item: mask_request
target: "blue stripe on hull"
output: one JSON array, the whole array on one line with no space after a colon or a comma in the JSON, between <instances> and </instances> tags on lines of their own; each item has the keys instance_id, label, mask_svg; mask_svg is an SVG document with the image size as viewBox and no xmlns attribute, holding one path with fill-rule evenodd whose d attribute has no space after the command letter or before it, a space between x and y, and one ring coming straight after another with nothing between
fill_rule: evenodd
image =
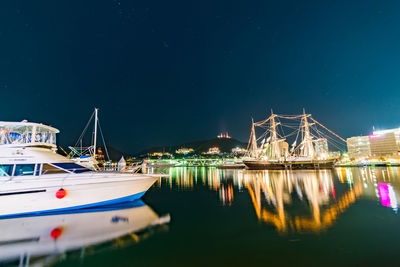
<instances>
[{"instance_id":1,"label":"blue stripe on hull","mask_svg":"<svg viewBox=\"0 0 400 267\"><path fill-rule=\"evenodd\" d=\"M12 218L17 217L33 216L44 215L54 215L62 213L70 213L67 211L72 211L76 210L87 209L88 210L82 210L82 212L89 212L93 210L89 210L90 208L97 207L105 207L119 204L129 202L140 199L146 192L146 191L132 195L124 197L106 201L83 205L64 208L48 210L31 212L12 214L4 215L0 215L0 219ZM141 202L136 202L139 204L144 202L139 201Z\"/></svg>"}]
</instances>

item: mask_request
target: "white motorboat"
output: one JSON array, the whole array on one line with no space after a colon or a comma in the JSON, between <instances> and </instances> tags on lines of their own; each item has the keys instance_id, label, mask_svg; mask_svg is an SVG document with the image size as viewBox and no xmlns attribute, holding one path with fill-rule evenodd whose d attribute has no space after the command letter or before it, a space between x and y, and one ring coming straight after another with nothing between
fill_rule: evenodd
<instances>
[{"instance_id":1,"label":"white motorboat","mask_svg":"<svg viewBox=\"0 0 400 267\"><path fill-rule=\"evenodd\" d=\"M30 264L44 265L48 265L46 261L57 259L61 254L65 259L67 251L81 250L90 247L90 253L95 252L95 245L101 245L104 250L104 243L127 236L136 241L141 240L140 236L133 233L141 232L150 227L164 224L169 222L169 215L160 218L154 211L141 200L132 202L104 208L85 209L84 212L76 211L40 216L31 216L6 219L0 220L0 265L18 262L20 266L26 266ZM127 245L131 243L128 238Z\"/></svg>"},{"instance_id":2,"label":"white motorboat","mask_svg":"<svg viewBox=\"0 0 400 267\"><path fill-rule=\"evenodd\" d=\"M94 171L82 166L67 158L56 153L56 134L60 132L52 127L41 124L24 121L22 122L0 122L0 218L59 211L107 205L135 200L143 196L159 176L118 172L106 172Z\"/></svg>"}]
</instances>

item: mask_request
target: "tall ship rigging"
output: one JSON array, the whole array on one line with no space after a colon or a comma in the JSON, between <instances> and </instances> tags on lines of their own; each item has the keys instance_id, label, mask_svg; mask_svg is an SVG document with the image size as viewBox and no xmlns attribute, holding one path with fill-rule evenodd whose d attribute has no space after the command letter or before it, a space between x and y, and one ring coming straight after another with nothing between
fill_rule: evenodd
<instances>
[{"instance_id":1,"label":"tall ship rigging","mask_svg":"<svg viewBox=\"0 0 400 267\"><path fill-rule=\"evenodd\" d=\"M297 115L282 115L274 114L271 110L271 114L267 119L257 122L252 121L251 132L248 145L248 156L243 161L246 166L251 169L309 169L332 168L340 156L340 152L332 152L328 148L335 148L341 151L345 145L345 140L335 133L317 121L303 110L303 114ZM257 137L256 129L263 129L262 134Z\"/></svg>"}]
</instances>

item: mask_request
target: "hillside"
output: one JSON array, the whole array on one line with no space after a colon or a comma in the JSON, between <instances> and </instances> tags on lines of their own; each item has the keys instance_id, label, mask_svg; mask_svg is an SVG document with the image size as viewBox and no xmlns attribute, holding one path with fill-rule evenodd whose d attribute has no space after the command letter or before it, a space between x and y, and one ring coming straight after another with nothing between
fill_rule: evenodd
<instances>
[{"instance_id":1,"label":"hillside","mask_svg":"<svg viewBox=\"0 0 400 267\"><path fill-rule=\"evenodd\" d=\"M141 151L141 152L137 153L137 156L144 156L150 153L158 152L162 152L175 153L176 150L180 148L191 148L195 150L195 154L200 154L207 151L212 147L218 147L222 153L230 153L233 148L237 147L246 148L248 144L232 138L231 139L223 138L214 138L209 140L198 141L185 143L179 145L171 146L155 147Z\"/></svg>"}]
</instances>

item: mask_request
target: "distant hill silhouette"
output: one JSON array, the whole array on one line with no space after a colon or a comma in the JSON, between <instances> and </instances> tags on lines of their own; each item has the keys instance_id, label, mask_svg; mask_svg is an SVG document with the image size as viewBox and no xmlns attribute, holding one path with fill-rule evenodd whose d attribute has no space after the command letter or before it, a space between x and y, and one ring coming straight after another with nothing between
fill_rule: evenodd
<instances>
[{"instance_id":1,"label":"distant hill silhouette","mask_svg":"<svg viewBox=\"0 0 400 267\"><path fill-rule=\"evenodd\" d=\"M176 150L180 148L191 148L195 150L194 154L200 154L207 151L212 147L218 147L222 153L230 153L234 147L238 147L245 148L247 147L247 143L242 142L238 140L231 138L232 139L224 138L214 138L209 140L197 141L185 143L179 145L171 146L163 146L146 149L136 154L136 156L145 156L150 153L158 152L162 152L175 153Z\"/></svg>"},{"instance_id":2,"label":"distant hill silhouette","mask_svg":"<svg viewBox=\"0 0 400 267\"><path fill-rule=\"evenodd\" d=\"M123 152L111 146L107 146L108 153L111 161L119 161L123 155L125 159L131 156L131 154ZM105 153L104 146L103 148L102 146L102 150L105 155ZM107 157L106 154L105 157Z\"/></svg>"}]
</instances>

